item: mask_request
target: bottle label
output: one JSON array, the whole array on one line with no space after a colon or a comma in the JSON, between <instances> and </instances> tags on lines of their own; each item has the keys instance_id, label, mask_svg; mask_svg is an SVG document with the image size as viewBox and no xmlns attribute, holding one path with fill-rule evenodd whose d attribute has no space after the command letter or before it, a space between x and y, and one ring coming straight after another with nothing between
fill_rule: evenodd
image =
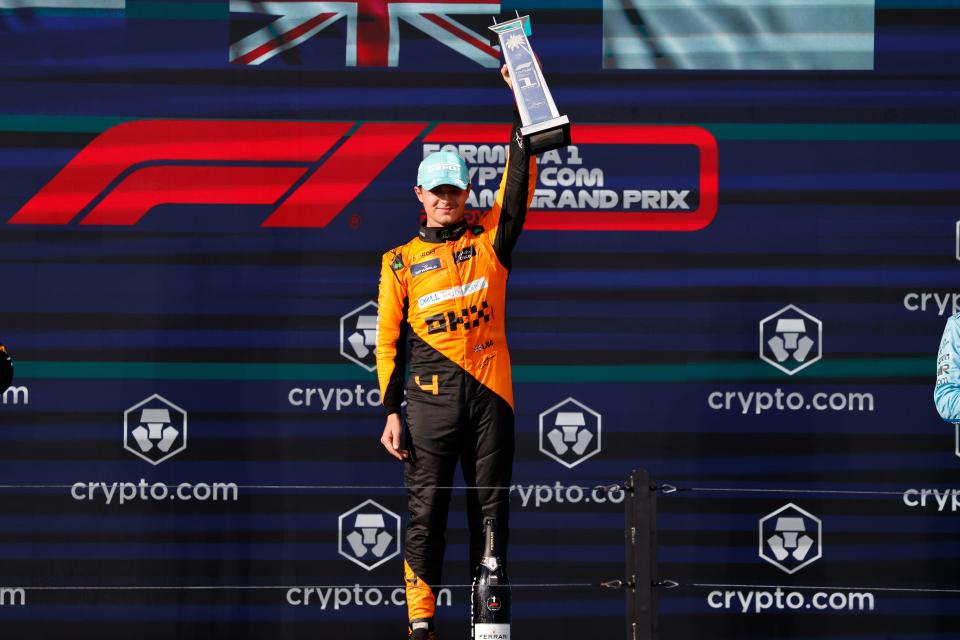
<instances>
[{"instance_id":1,"label":"bottle label","mask_svg":"<svg viewBox=\"0 0 960 640\"><path fill-rule=\"evenodd\" d=\"M502 601L497 595L493 595L486 598L485 605L488 610L492 612L499 612L502 607Z\"/></svg>"},{"instance_id":2,"label":"bottle label","mask_svg":"<svg viewBox=\"0 0 960 640\"><path fill-rule=\"evenodd\" d=\"M481 623L475 625L474 632L474 640L510 640L510 624L497 624Z\"/></svg>"}]
</instances>

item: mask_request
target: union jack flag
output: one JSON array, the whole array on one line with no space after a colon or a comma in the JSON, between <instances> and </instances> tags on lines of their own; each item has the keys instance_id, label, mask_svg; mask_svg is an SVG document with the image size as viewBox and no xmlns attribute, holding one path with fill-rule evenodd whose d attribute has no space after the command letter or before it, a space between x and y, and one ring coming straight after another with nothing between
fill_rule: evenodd
<instances>
[{"instance_id":1,"label":"union jack flag","mask_svg":"<svg viewBox=\"0 0 960 640\"><path fill-rule=\"evenodd\" d=\"M500 0L362 0L331 2L304 0L231 0L230 7L232 13L256 13L278 17L264 27L232 43L230 47L230 62L235 64L258 65L286 50L297 47L328 27L345 18L347 22L346 53L346 66L395 67L399 65L400 34L399 21L404 21L445 45L483 66L493 68L499 66L499 50L489 44L488 39L451 18L446 14L484 14L495 16L500 12Z\"/></svg>"}]
</instances>

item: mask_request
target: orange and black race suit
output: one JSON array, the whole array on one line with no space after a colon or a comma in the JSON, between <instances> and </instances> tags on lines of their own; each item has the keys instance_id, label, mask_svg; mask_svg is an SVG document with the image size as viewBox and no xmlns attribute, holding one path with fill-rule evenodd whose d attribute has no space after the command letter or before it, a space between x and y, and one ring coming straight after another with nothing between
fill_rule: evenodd
<instances>
[{"instance_id":1,"label":"orange and black race suit","mask_svg":"<svg viewBox=\"0 0 960 640\"><path fill-rule=\"evenodd\" d=\"M505 170L493 207L474 222L438 228L421 227L415 239L384 254L380 281L378 333L376 352L379 383L387 414L400 413L407 367L406 447L410 453L404 474L408 497L409 520L405 535L405 574L410 621L433 619L436 598L430 586L441 584L447 516L455 468L458 458L468 487L467 496L471 570L478 566L482 549L482 525L484 517L496 517L504 560L507 542L510 486L514 448L514 420L511 369L504 328L506 284L511 267L511 253L521 231L536 183L536 159L526 155L519 129L519 116L515 116Z\"/></svg>"}]
</instances>

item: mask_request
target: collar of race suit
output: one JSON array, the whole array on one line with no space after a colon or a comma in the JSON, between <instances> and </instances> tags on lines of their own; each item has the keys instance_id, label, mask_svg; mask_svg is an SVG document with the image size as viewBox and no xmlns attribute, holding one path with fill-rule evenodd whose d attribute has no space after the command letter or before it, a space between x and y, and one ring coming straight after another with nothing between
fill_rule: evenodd
<instances>
[{"instance_id":1,"label":"collar of race suit","mask_svg":"<svg viewBox=\"0 0 960 640\"><path fill-rule=\"evenodd\" d=\"M450 226L440 227L429 227L421 225L419 235L422 240L429 242L439 243L456 240L463 236L469 226L466 220L462 221Z\"/></svg>"}]
</instances>

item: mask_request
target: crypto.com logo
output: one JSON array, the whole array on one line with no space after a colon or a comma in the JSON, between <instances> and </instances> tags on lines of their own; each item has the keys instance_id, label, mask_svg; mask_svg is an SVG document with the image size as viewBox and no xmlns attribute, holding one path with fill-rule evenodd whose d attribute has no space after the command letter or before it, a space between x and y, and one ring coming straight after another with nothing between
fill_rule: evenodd
<instances>
[{"instance_id":1,"label":"crypto.com logo","mask_svg":"<svg viewBox=\"0 0 960 640\"><path fill-rule=\"evenodd\" d=\"M378 306L376 302L370 301L351 311L340 318L340 352L344 357L371 372L376 369L376 358L375 354Z\"/></svg>"},{"instance_id":2,"label":"crypto.com logo","mask_svg":"<svg viewBox=\"0 0 960 640\"><path fill-rule=\"evenodd\" d=\"M791 503L763 517L759 523L759 555L763 559L791 575L822 557L822 523L820 519Z\"/></svg>"},{"instance_id":3,"label":"crypto.com logo","mask_svg":"<svg viewBox=\"0 0 960 640\"><path fill-rule=\"evenodd\" d=\"M822 359L822 321L792 305L788 305L760 321L760 358L788 375L792 375Z\"/></svg>"},{"instance_id":4,"label":"crypto.com logo","mask_svg":"<svg viewBox=\"0 0 960 640\"><path fill-rule=\"evenodd\" d=\"M339 554L367 570L372 570L396 556L400 553L400 517L396 514L372 500L368 500L339 517Z\"/></svg>"},{"instance_id":5,"label":"crypto.com logo","mask_svg":"<svg viewBox=\"0 0 960 640\"><path fill-rule=\"evenodd\" d=\"M193 120L144 120L120 124L102 133L67 164L48 184L17 211L7 224L66 225L79 218L81 225L135 225L156 206L171 204L272 205L273 210L261 227L324 228L372 183L377 176L431 125L426 122L395 122L387 123ZM716 139L704 128L687 126L574 125L571 133L577 145L691 145L699 149L699 206L695 211L669 212L589 211L530 211L525 228L544 230L655 230L694 231L708 226L716 214L718 199L718 149ZM425 143L505 143L510 133L506 126L485 124L439 124L421 139Z\"/></svg>"},{"instance_id":6,"label":"crypto.com logo","mask_svg":"<svg viewBox=\"0 0 960 640\"><path fill-rule=\"evenodd\" d=\"M187 448L187 412L158 394L154 394L126 410L124 414L124 448L153 465L157 465Z\"/></svg>"},{"instance_id":7,"label":"crypto.com logo","mask_svg":"<svg viewBox=\"0 0 960 640\"><path fill-rule=\"evenodd\" d=\"M541 452L567 467L573 468L601 451L601 415L573 398L568 398L562 402L542 412L539 416L539 442Z\"/></svg>"}]
</instances>

